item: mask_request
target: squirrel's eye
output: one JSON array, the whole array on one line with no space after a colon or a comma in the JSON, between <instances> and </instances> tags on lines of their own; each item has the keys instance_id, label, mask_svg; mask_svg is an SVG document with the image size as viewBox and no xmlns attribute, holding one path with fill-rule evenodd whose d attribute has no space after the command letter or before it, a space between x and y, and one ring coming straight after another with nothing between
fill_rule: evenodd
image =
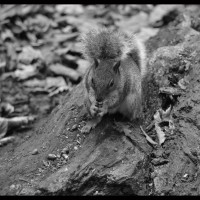
<instances>
[{"instance_id":1,"label":"squirrel's eye","mask_svg":"<svg viewBox=\"0 0 200 200\"><path fill-rule=\"evenodd\" d=\"M112 87L114 84L114 80L112 79L109 83L109 87Z\"/></svg>"}]
</instances>

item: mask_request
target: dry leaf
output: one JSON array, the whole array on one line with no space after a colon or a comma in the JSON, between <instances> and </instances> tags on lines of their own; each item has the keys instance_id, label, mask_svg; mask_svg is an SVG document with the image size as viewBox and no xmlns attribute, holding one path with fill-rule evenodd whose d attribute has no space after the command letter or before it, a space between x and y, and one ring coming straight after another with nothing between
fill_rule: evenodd
<instances>
[{"instance_id":1,"label":"dry leaf","mask_svg":"<svg viewBox=\"0 0 200 200\"><path fill-rule=\"evenodd\" d=\"M0 146L2 146L14 141L15 139L15 137L13 136L9 136L11 137L6 137L2 139L0 139Z\"/></svg>"},{"instance_id":2,"label":"dry leaf","mask_svg":"<svg viewBox=\"0 0 200 200\"><path fill-rule=\"evenodd\" d=\"M154 115L154 120L157 124L158 123L162 121L161 118L159 110L158 109Z\"/></svg>"},{"instance_id":3,"label":"dry leaf","mask_svg":"<svg viewBox=\"0 0 200 200\"><path fill-rule=\"evenodd\" d=\"M49 93L49 96L53 96L59 93L61 93L65 91L70 91L72 88L68 86L61 86L55 90L54 91Z\"/></svg>"},{"instance_id":4,"label":"dry leaf","mask_svg":"<svg viewBox=\"0 0 200 200\"><path fill-rule=\"evenodd\" d=\"M159 111L161 115L162 121L169 121L171 116L170 116L172 108L170 104L169 108L165 109L167 110L165 111L161 109L159 109Z\"/></svg>"},{"instance_id":5,"label":"dry leaf","mask_svg":"<svg viewBox=\"0 0 200 200\"><path fill-rule=\"evenodd\" d=\"M80 78L80 74L75 70L71 68L64 66L58 63L56 64L49 65L51 66L49 68L54 74L59 75L66 76L75 81L76 81Z\"/></svg>"},{"instance_id":6,"label":"dry leaf","mask_svg":"<svg viewBox=\"0 0 200 200\"><path fill-rule=\"evenodd\" d=\"M139 11L139 14L133 16L128 18L129 19L125 18L124 19L118 22L115 23L123 30L125 30L133 33L137 32L143 27L147 26L148 24L149 17L147 13L141 11L140 13Z\"/></svg>"},{"instance_id":7,"label":"dry leaf","mask_svg":"<svg viewBox=\"0 0 200 200\"><path fill-rule=\"evenodd\" d=\"M142 132L145 136L147 140L148 141L152 144L156 145L157 143L150 138L143 129L141 125L140 128Z\"/></svg>"},{"instance_id":8,"label":"dry leaf","mask_svg":"<svg viewBox=\"0 0 200 200\"><path fill-rule=\"evenodd\" d=\"M14 73L13 75L20 80L24 80L34 76L38 73L37 72L36 67L32 65L28 65L20 64L20 68L19 66L20 69L17 69Z\"/></svg>"},{"instance_id":9,"label":"dry leaf","mask_svg":"<svg viewBox=\"0 0 200 200\"><path fill-rule=\"evenodd\" d=\"M45 87L48 91L50 88L56 88L56 89L60 87L64 87L67 86L65 81L63 77L59 76L61 77L47 77L45 81L46 83L45 82Z\"/></svg>"},{"instance_id":10,"label":"dry leaf","mask_svg":"<svg viewBox=\"0 0 200 200\"><path fill-rule=\"evenodd\" d=\"M19 62L23 63L23 64L27 65L31 64L33 60L35 61L40 59L41 60L43 61L44 60L42 55L41 52L41 51L33 49L31 46L25 46L27 47L23 47L22 52L20 53L18 58Z\"/></svg>"},{"instance_id":11,"label":"dry leaf","mask_svg":"<svg viewBox=\"0 0 200 200\"><path fill-rule=\"evenodd\" d=\"M184 79L185 78L183 78L179 80L178 83L179 87L183 90L187 89L186 88L186 83Z\"/></svg>"},{"instance_id":12,"label":"dry leaf","mask_svg":"<svg viewBox=\"0 0 200 200\"><path fill-rule=\"evenodd\" d=\"M60 4L62 5L57 5L56 7L56 11L60 12L61 13L69 14L78 15L82 14L84 11L83 6L80 4Z\"/></svg>"},{"instance_id":13,"label":"dry leaf","mask_svg":"<svg viewBox=\"0 0 200 200\"><path fill-rule=\"evenodd\" d=\"M165 134L162 130L158 123L155 123L155 128L158 138L159 142L159 146L160 145L164 142L166 138L165 139Z\"/></svg>"},{"instance_id":14,"label":"dry leaf","mask_svg":"<svg viewBox=\"0 0 200 200\"><path fill-rule=\"evenodd\" d=\"M79 59L77 62L78 66L77 71L82 75L84 75L89 67L89 62L88 61L83 59Z\"/></svg>"},{"instance_id":15,"label":"dry leaf","mask_svg":"<svg viewBox=\"0 0 200 200\"><path fill-rule=\"evenodd\" d=\"M8 122L6 118L4 118L0 117L0 138L2 138L6 135L8 127Z\"/></svg>"},{"instance_id":16,"label":"dry leaf","mask_svg":"<svg viewBox=\"0 0 200 200\"><path fill-rule=\"evenodd\" d=\"M160 128L160 123L164 121L170 122L169 123L169 129L171 132L172 135L173 133L174 128L175 130L171 115L171 112L172 108L170 104L169 108L165 109L167 110L165 111L161 109L157 110L157 111L154 115L155 128L159 141L160 146L165 140L166 139L165 134L162 130L161 126Z\"/></svg>"},{"instance_id":17,"label":"dry leaf","mask_svg":"<svg viewBox=\"0 0 200 200\"><path fill-rule=\"evenodd\" d=\"M163 93L171 95L180 95L181 93L180 89L172 87L162 87L158 90L162 93Z\"/></svg>"},{"instance_id":18,"label":"dry leaf","mask_svg":"<svg viewBox=\"0 0 200 200\"><path fill-rule=\"evenodd\" d=\"M14 112L14 106L13 106L9 103L4 102L2 103L1 104L1 112L3 112L7 114L7 115Z\"/></svg>"}]
</instances>

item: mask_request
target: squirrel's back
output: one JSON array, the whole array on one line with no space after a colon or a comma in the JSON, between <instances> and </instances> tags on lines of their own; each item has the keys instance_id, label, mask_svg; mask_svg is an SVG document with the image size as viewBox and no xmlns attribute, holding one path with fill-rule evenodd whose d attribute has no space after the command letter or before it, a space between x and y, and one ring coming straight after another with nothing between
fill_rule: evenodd
<instances>
[{"instance_id":1,"label":"squirrel's back","mask_svg":"<svg viewBox=\"0 0 200 200\"><path fill-rule=\"evenodd\" d=\"M82 37L83 54L85 58L91 61L95 59L100 60L114 60L119 61L124 59L128 56L131 56L132 58L139 68L142 78L146 73L146 53L144 44L138 39L135 35L119 31L114 31L110 29L102 28L100 29L95 29L91 30L84 35Z\"/></svg>"}]
</instances>

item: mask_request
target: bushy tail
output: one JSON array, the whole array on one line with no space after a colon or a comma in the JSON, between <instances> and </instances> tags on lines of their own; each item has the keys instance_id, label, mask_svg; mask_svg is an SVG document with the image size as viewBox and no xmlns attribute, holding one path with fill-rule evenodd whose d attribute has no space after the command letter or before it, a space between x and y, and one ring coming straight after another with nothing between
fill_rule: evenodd
<instances>
[{"instance_id":1,"label":"bushy tail","mask_svg":"<svg viewBox=\"0 0 200 200\"><path fill-rule=\"evenodd\" d=\"M132 42L133 42L132 47L132 51L131 49L130 55L131 55L133 59L139 67L140 68L141 76L144 77L146 75L147 71L147 66L146 59L147 61L146 54L146 49L144 44L140 39L135 36L134 35Z\"/></svg>"}]
</instances>

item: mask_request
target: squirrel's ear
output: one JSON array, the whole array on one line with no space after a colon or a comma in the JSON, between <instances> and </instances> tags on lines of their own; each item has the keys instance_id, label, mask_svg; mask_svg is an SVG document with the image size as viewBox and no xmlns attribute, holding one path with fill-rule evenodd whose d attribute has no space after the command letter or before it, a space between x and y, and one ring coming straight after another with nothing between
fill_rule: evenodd
<instances>
[{"instance_id":1,"label":"squirrel's ear","mask_svg":"<svg viewBox=\"0 0 200 200\"><path fill-rule=\"evenodd\" d=\"M94 63L96 69L99 64L98 60L94 58Z\"/></svg>"},{"instance_id":2,"label":"squirrel's ear","mask_svg":"<svg viewBox=\"0 0 200 200\"><path fill-rule=\"evenodd\" d=\"M114 66L113 69L115 73L118 73L119 72L120 62L119 60Z\"/></svg>"}]
</instances>

